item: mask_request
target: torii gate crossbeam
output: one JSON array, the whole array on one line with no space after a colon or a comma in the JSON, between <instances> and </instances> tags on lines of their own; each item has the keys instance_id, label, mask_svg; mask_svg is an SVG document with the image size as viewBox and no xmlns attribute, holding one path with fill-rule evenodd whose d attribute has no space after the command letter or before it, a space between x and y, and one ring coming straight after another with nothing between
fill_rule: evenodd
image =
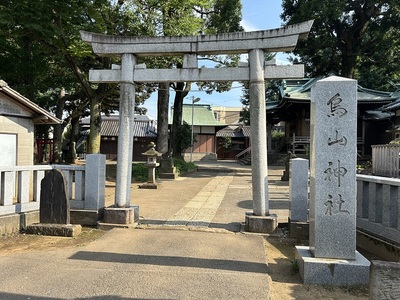
<instances>
[{"instance_id":1,"label":"torii gate crossbeam","mask_svg":"<svg viewBox=\"0 0 400 300\"><path fill-rule=\"evenodd\" d=\"M115 199L115 206L119 209L130 208L130 191L133 137L134 100L135 95L134 82L223 81L249 81L251 135L252 147L252 176L253 212L246 215L246 227L249 231L258 232L270 232L275 230L277 224L276 217L270 216L269 212L267 166L267 138L265 100L265 80L271 79L294 78L301 78L305 74L303 65L285 66L268 65L264 61L264 52L282 52L294 50L298 40L306 37L314 21L310 21L302 23L277 29L261 31L229 33L213 35L166 37L148 37L112 36L85 32L81 32L82 39L92 45L94 53L101 56L121 56L121 68L110 70L90 70L89 80L93 82L121 82L120 110L120 129L118 143L117 180ZM226 54L246 52L249 56L249 64L243 67L227 68L198 68L197 55ZM174 56L183 55L183 69L147 69L140 65L136 65L136 56Z\"/></svg>"}]
</instances>

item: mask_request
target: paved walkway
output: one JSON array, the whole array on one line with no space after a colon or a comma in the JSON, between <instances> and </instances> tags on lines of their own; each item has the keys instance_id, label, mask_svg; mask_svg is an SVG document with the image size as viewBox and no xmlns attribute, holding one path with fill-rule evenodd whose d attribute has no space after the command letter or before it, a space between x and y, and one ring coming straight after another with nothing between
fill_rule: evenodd
<instances>
[{"instance_id":1,"label":"paved walkway","mask_svg":"<svg viewBox=\"0 0 400 300\"><path fill-rule=\"evenodd\" d=\"M201 171L188 174L175 180L165 180L160 183L160 189L154 190L139 189L137 184L132 185L132 203L140 206L140 223L136 230L122 229L114 229L108 232L101 238L83 247L5 255L0 257L0 267L3 275L0 284L0 299L268 299L269 283L270 279L266 262L264 240L262 235L240 233L246 210L251 210L251 175L249 167L238 167L232 163L221 163L207 164L199 163ZM277 213L281 221L287 221L288 195L287 182L281 182L282 168L272 168L269 172L269 184L271 213ZM107 182L107 204L113 203L113 183Z\"/></svg>"}]
</instances>

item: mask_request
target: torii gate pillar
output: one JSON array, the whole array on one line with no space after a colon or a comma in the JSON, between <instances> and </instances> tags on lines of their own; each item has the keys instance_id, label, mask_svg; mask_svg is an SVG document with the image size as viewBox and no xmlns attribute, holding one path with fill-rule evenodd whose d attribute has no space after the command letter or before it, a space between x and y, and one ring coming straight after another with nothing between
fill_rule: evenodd
<instances>
[{"instance_id":1,"label":"torii gate pillar","mask_svg":"<svg viewBox=\"0 0 400 300\"><path fill-rule=\"evenodd\" d=\"M245 230L251 232L270 233L276 230L277 224L277 215L269 215L268 184L267 149L267 130L266 126L267 122L266 117L265 94L264 63L264 51L260 49L254 49L249 52L249 87L250 109L251 138L252 148L251 154L252 166L252 183L253 205L253 212L247 212L245 218Z\"/></svg>"}]
</instances>

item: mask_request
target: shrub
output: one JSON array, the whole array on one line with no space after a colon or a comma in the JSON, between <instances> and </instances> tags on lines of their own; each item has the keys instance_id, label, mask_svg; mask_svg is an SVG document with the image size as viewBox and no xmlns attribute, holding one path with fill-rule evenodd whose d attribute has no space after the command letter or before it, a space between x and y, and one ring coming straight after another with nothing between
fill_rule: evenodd
<instances>
[{"instance_id":1,"label":"shrub","mask_svg":"<svg viewBox=\"0 0 400 300\"><path fill-rule=\"evenodd\" d=\"M282 130L278 129L273 129L275 130L272 130L271 136L272 140L278 140L284 137L285 135L285 134Z\"/></svg>"},{"instance_id":2,"label":"shrub","mask_svg":"<svg viewBox=\"0 0 400 300\"><path fill-rule=\"evenodd\" d=\"M148 169L144 163L134 163L132 166L132 176L135 180L136 181L143 182L147 181L148 177Z\"/></svg>"},{"instance_id":3,"label":"shrub","mask_svg":"<svg viewBox=\"0 0 400 300\"><path fill-rule=\"evenodd\" d=\"M182 159L175 159L174 162L174 164L179 175L185 172L187 172L196 169L196 165L192 162L187 162Z\"/></svg>"}]
</instances>

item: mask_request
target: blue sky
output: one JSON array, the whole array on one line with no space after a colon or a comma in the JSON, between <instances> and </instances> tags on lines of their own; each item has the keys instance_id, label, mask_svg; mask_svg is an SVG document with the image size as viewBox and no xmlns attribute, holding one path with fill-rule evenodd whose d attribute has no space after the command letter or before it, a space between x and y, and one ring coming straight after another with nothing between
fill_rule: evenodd
<instances>
[{"instance_id":1,"label":"blue sky","mask_svg":"<svg viewBox=\"0 0 400 300\"><path fill-rule=\"evenodd\" d=\"M253 31L277 28L281 27L282 22L279 16L282 13L281 0L242 0L242 25L246 31ZM232 89L228 92L220 93L215 92L208 96L205 92L199 91L196 85L192 83L192 90L184 100L184 103L191 103L192 96L202 99L197 104L208 104L215 106L242 107L240 100L242 92L240 84L235 82ZM145 107L149 110L147 114L155 119L157 118L157 113L156 109L157 105L157 93L153 93L153 95L144 103L143 107ZM284 64L288 62L285 60L286 54L278 54L276 58L278 64ZM170 92L170 108L172 104L174 96L174 92Z\"/></svg>"}]
</instances>

